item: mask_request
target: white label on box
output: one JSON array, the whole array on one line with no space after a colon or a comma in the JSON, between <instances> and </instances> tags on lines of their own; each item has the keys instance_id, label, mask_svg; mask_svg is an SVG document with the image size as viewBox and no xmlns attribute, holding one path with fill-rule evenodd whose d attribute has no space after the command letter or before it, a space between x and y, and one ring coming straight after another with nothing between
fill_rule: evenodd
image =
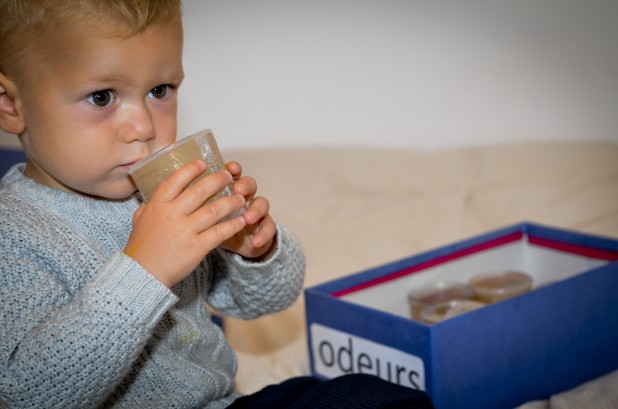
<instances>
[{"instance_id":1,"label":"white label on box","mask_svg":"<svg viewBox=\"0 0 618 409\"><path fill-rule=\"evenodd\" d=\"M408 387L425 391L425 382L424 363L419 357L369 340L314 323L310 325L313 360L316 373L327 378L331 378L350 373L363 373L375 375L385 380Z\"/></svg>"}]
</instances>

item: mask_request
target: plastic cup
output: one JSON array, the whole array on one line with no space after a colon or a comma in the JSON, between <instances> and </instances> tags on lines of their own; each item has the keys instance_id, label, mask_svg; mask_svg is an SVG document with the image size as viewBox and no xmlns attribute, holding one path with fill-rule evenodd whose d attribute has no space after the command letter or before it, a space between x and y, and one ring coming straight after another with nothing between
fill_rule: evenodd
<instances>
[{"instance_id":1,"label":"plastic cup","mask_svg":"<svg viewBox=\"0 0 618 409\"><path fill-rule=\"evenodd\" d=\"M474 292L471 287L464 283L441 281L428 286L413 290L409 292L408 297L412 319L419 321L421 320L421 311L426 307L448 301L466 299L470 299L474 296Z\"/></svg>"},{"instance_id":2,"label":"plastic cup","mask_svg":"<svg viewBox=\"0 0 618 409\"><path fill-rule=\"evenodd\" d=\"M421 310L420 315L420 321L429 324L434 324L454 317L476 309L484 307L484 303L478 301L466 299L451 300L428 306Z\"/></svg>"},{"instance_id":3,"label":"plastic cup","mask_svg":"<svg viewBox=\"0 0 618 409\"><path fill-rule=\"evenodd\" d=\"M470 286L474 289L476 299L487 304L498 302L527 292L531 291L533 282L532 277L525 273L518 271L501 271L482 274L475 276L469 281Z\"/></svg>"},{"instance_id":4,"label":"plastic cup","mask_svg":"<svg viewBox=\"0 0 618 409\"><path fill-rule=\"evenodd\" d=\"M225 162L220 152L211 129L205 129L182 139L171 145L158 151L138 162L129 168L129 174L136 184L142 198L146 202L150 199L159 185L181 167L195 160L203 159L208 166L207 170L191 184L206 176L225 169ZM205 202L209 203L222 197L232 195L232 182ZM245 210L244 208L226 217L224 220L241 215Z\"/></svg>"}]
</instances>

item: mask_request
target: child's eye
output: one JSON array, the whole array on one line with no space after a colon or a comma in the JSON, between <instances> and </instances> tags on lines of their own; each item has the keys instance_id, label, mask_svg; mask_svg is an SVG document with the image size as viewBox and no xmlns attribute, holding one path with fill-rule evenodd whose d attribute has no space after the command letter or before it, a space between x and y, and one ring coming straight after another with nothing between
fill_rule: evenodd
<instances>
[{"instance_id":1,"label":"child's eye","mask_svg":"<svg viewBox=\"0 0 618 409\"><path fill-rule=\"evenodd\" d=\"M148 96L149 98L160 99L165 98L169 92L170 86L166 84L165 84L154 87L149 93Z\"/></svg>"},{"instance_id":2,"label":"child's eye","mask_svg":"<svg viewBox=\"0 0 618 409\"><path fill-rule=\"evenodd\" d=\"M100 91L96 91L89 95L87 99L89 103L98 107L105 107L111 105L115 100L115 96L111 90L102 90Z\"/></svg>"}]
</instances>

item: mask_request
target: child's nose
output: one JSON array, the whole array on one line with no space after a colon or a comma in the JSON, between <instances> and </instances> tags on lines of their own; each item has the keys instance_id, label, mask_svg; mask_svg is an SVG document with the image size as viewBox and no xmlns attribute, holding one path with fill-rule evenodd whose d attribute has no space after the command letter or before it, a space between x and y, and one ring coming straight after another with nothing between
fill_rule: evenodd
<instances>
[{"instance_id":1,"label":"child's nose","mask_svg":"<svg viewBox=\"0 0 618 409\"><path fill-rule=\"evenodd\" d=\"M128 142L136 140L143 141L147 141L155 136L155 129L152 114L147 105L143 104L144 105L135 105L129 108L125 113L123 120L121 133L124 140Z\"/></svg>"}]
</instances>

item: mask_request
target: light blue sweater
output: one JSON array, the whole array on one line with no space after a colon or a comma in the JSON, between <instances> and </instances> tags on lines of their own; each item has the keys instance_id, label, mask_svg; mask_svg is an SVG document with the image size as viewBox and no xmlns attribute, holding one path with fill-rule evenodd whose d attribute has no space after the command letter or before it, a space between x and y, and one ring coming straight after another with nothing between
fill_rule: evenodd
<instances>
[{"instance_id":1,"label":"light blue sweater","mask_svg":"<svg viewBox=\"0 0 618 409\"><path fill-rule=\"evenodd\" d=\"M288 230L278 225L276 251L270 259L262 263L245 262L240 256L221 250L212 251L193 274L171 290L162 285L137 263L122 252L130 231L132 216L140 203L134 198L122 201L97 200L43 186L24 176L22 164L12 168L0 183L0 407L21 408L224 408L238 396L233 393L237 359L219 327L212 323L206 303L224 314L249 319L284 309L297 299L303 284L305 260L298 243Z\"/></svg>"}]
</instances>

